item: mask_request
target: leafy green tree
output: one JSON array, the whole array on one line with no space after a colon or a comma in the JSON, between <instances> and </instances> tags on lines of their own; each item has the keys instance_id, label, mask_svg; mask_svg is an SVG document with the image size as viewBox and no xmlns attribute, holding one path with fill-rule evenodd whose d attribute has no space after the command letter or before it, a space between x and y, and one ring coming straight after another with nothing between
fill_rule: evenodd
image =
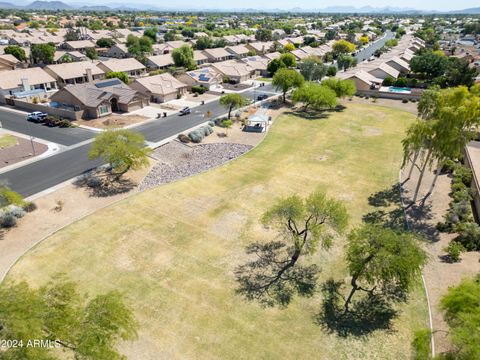
<instances>
[{"instance_id":1,"label":"leafy green tree","mask_svg":"<svg viewBox=\"0 0 480 360\"><path fill-rule=\"evenodd\" d=\"M80 40L80 33L79 29L75 29L71 28L69 29L68 29L65 35L65 41L75 41Z\"/></svg>"},{"instance_id":2,"label":"leafy green tree","mask_svg":"<svg viewBox=\"0 0 480 360\"><path fill-rule=\"evenodd\" d=\"M262 304L271 306L277 303L284 306L288 304L295 293L305 296L311 296L315 289L318 270L316 265L303 265L299 260L304 257L315 254L320 244L323 248L327 249L331 246L334 236L344 233L348 222L348 214L342 203L328 197L322 192L315 192L304 199L296 195L285 198L278 199L269 210L264 213L261 220L262 224L276 231L281 240L267 243L255 243L247 247L247 253L255 256L255 260L239 267L235 271L237 279L240 285L238 292L243 293L248 300L259 300Z\"/></svg>"},{"instance_id":3,"label":"leafy green tree","mask_svg":"<svg viewBox=\"0 0 480 360\"><path fill-rule=\"evenodd\" d=\"M244 98L241 94L235 93L230 93L232 94L227 94L222 96L220 99L220 104L228 109L228 119L230 119L232 110L245 106L248 102L246 98Z\"/></svg>"},{"instance_id":4,"label":"leafy green tree","mask_svg":"<svg viewBox=\"0 0 480 360\"><path fill-rule=\"evenodd\" d=\"M54 55L56 50L55 45L54 45L50 43L47 43L43 44L32 44L31 47L31 54L32 58L35 63L49 64L53 63L54 59Z\"/></svg>"},{"instance_id":5,"label":"leafy green tree","mask_svg":"<svg viewBox=\"0 0 480 360\"><path fill-rule=\"evenodd\" d=\"M196 63L195 63L193 50L190 46L185 44L186 45L183 45L179 48L173 50L172 53L172 57L176 67L182 67L186 68L190 70L194 69L196 67Z\"/></svg>"},{"instance_id":6,"label":"leafy green tree","mask_svg":"<svg viewBox=\"0 0 480 360\"><path fill-rule=\"evenodd\" d=\"M176 39L176 32L173 30L171 30L166 33L165 33L164 37L164 41L175 41Z\"/></svg>"},{"instance_id":7,"label":"leafy green tree","mask_svg":"<svg viewBox=\"0 0 480 360\"><path fill-rule=\"evenodd\" d=\"M325 86L329 88L334 91L337 97L341 98L353 96L356 92L356 88L355 83L351 80L342 80L334 78L329 78L322 81L321 85Z\"/></svg>"},{"instance_id":8,"label":"leafy green tree","mask_svg":"<svg viewBox=\"0 0 480 360\"><path fill-rule=\"evenodd\" d=\"M358 291L365 292L371 296L380 295L390 300L397 301L403 299L404 295L410 291L421 272L422 267L427 263L427 256L419 243L419 239L415 234L405 232L399 233L391 229L378 225L366 224L354 230L349 234L346 252L346 260L351 279L351 290L345 301L344 310L348 313L354 294Z\"/></svg>"},{"instance_id":9,"label":"leafy green tree","mask_svg":"<svg viewBox=\"0 0 480 360\"><path fill-rule=\"evenodd\" d=\"M267 70L272 77L278 70L282 68L286 68L285 64L278 58L277 59L273 59L269 62L267 66Z\"/></svg>"},{"instance_id":10,"label":"leafy green tree","mask_svg":"<svg viewBox=\"0 0 480 360\"><path fill-rule=\"evenodd\" d=\"M106 78L109 79L117 78L126 84L130 83L129 82L129 78L127 73L123 72L110 72L106 74Z\"/></svg>"},{"instance_id":11,"label":"leafy green tree","mask_svg":"<svg viewBox=\"0 0 480 360\"><path fill-rule=\"evenodd\" d=\"M108 163L114 174L116 174L116 180L124 174L131 169L138 169L148 165L148 155L151 153L151 149L145 146L145 140L142 134L128 130L118 129L116 130L108 130L103 132L96 136L88 155L90 159L101 158Z\"/></svg>"},{"instance_id":12,"label":"leafy green tree","mask_svg":"<svg viewBox=\"0 0 480 360\"><path fill-rule=\"evenodd\" d=\"M339 69L347 70L348 69L355 66L356 64L356 59L350 55L340 54L337 59L337 64Z\"/></svg>"},{"instance_id":13,"label":"leafy green tree","mask_svg":"<svg viewBox=\"0 0 480 360\"><path fill-rule=\"evenodd\" d=\"M9 45L4 48L4 52L5 54L9 54L15 57L16 59L20 61L24 61L27 59L26 54L24 49L19 46L15 45Z\"/></svg>"},{"instance_id":14,"label":"leafy green tree","mask_svg":"<svg viewBox=\"0 0 480 360\"><path fill-rule=\"evenodd\" d=\"M296 66L296 59L294 55L290 53L283 53L279 58L280 61L288 68L295 68Z\"/></svg>"},{"instance_id":15,"label":"leafy green tree","mask_svg":"<svg viewBox=\"0 0 480 360\"><path fill-rule=\"evenodd\" d=\"M426 78L431 79L435 78L444 74L446 70L448 65L448 61L447 57L443 54L429 50L421 54L416 55L412 58L410 63L411 71L415 73L420 74Z\"/></svg>"},{"instance_id":16,"label":"leafy green tree","mask_svg":"<svg viewBox=\"0 0 480 360\"><path fill-rule=\"evenodd\" d=\"M157 41L157 37L158 29L155 27L147 29L144 32L144 36L145 36L149 37L152 41L154 43L158 42Z\"/></svg>"},{"instance_id":17,"label":"leafy green tree","mask_svg":"<svg viewBox=\"0 0 480 360\"><path fill-rule=\"evenodd\" d=\"M290 52L295 50L296 48L294 47L296 46L290 43L286 44L284 47L284 51L286 52Z\"/></svg>"},{"instance_id":18,"label":"leafy green tree","mask_svg":"<svg viewBox=\"0 0 480 360\"><path fill-rule=\"evenodd\" d=\"M150 37L146 36L143 36L139 38L139 42L138 42L141 53L151 53L153 49L152 46L152 41Z\"/></svg>"},{"instance_id":19,"label":"leafy green tree","mask_svg":"<svg viewBox=\"0 0 480 360\"><path fill-rule=\"evenodd\" d=\"M474 84L474 80L479 73L479 70L474 67L471 67L469 62L464 59L457 58L453 57L449 57L447 67L445 71L445 86L452 87L464 85L470 87Z\"/></svg>"},{"instance_id":20,"label":"leafy green tree","mask_svg":"<svg viewBox=\"0 0 480 360\"><path fill-rule=\"evenodd\" d=\"M355 45L347 41L342 39L337 41L332 45L333 51L337 54L350 54L354 52L355 50Z\"/></svg>"},{"instance_id":21,"label":"leafy green tree","mask_svg":"<svg viewBox=\"0 0 480 360\"><path fill-rule=\"evenodd\" d=\"M445 319L450 327L450 337L453 343L454 347L450 355L452 359L466 360L480 358L480 331L477 330L480 328L480 277L478 274L474 279L463 279L458 286L453 287L448 290L447 294L442 297L441 302L441 307L445 314Z\"/></svg>"},{"instance_id":22,"label":"leafy green tree","mask_svg":"<svg viewBox=\"0 0 480 360\"><path fill-rule=\"evenodd\" d=\"M213 47L213 43L211 38L206 36L203 36L198 38L195 44L195 46L197 50L202 50Z\"/></svg>"},{"instance_id":23,"label":"leafy green tree","mask_svg":"<svg viewBox=\"0 0 480 360\"><path fill-rule=\"evenodd\" d=\"M24 346L8 348L2 351L2 358L8 359L41 360L49 360L57 358L51 348L27 346L29 340L34 339L55 341L57 346L61 347L70 358L90 360L119 360L123 358L114 348L119 341L132 340L136 338L138 325L130 308L124 304L122 298L119 293L115 291L96 296L87 301L78 292L74 283L61 277L38 289L31 289L26 282L4 284L0 289L0 340L16 339L23 342Z\"/></svg>"},{"instance_id":24,"label":"leafy green tree","mask_svg":"<svg viewBox=\"0 0 480 360\"><path fill-rule=\"evenodd\" d=\"M307 112L307 109L310 107L316 110L329 109L334 108L337 104L336 94L333 90L326 86L321 85L317 83L311 82L306 82L305 84L298 88L293 91L292 96L292 100L295 102L302 102L304 105L304 111Z\"/></svg>"},{"instance_id":25,"label":"leafy green tree","mask_svg":"<svg viewBox=\"0 0 480 360\"><path fill-rule=\"evenodd\" d=\"M268 29L261 29L263 28L256 30L255 37L257 41L260 41L264 42L267 41L271 41L272 39L272 30Z\"/></svg>"},{"instance_id":26,"label":"leafy green tree","mask_svg":"<svg viewBox=\"0 0 480 360\"><path fill-rule=\"evenodd\" d=\"M304 82L303 76L295 70L282 68L277 71L273 77L272 82L276 89L282 91L283 95L283 102L286 103L286 93L291 90L302 86Z\"/></svg>"},{"instance_id":27,"label":"leafy green tree","mask_svg":"<svg viewBox=\"0 0 480 360\"><path fill-rule=\"evenodd\" d=\"M300 72L306 81L313 81L320 80L326 75L327 71L327 66L324 65L320 57L316 56L310 56L302 60L300 64Z\"/></svg>"},{"instance_id":28,"label":"leafy green tree","mask_svg":"<svg viewBox=\"0 0 480 360\"><path fill-rule=\"evenodd\" d=\"M233 121L230 119L224 119L221 123L222 127L226 128L225 135L228 136L228 129L230 129L233 125Z\"/></svg>"},{"instance_id":29,"label":"leafy green tree","mask_svg":"<svg viewBox=\"0 0 480 360\"><path fill-rule=\"evenodd\" d=\"M109 38L99 38L101 39L97 40L96 45L101 48L111 48L115 43L113 39Z\"/></svg>"},{"instance_id":30,"label":"leafy green tree","mask_svg":"<svg viewBox=\"0 0 480 360\"><path fill-rule=\"evenodd\" d=\"M85 54L88 58L94 60L94 59L98 59L98 54L95 48L87 48Z\"/></svg>"}]
</instances>

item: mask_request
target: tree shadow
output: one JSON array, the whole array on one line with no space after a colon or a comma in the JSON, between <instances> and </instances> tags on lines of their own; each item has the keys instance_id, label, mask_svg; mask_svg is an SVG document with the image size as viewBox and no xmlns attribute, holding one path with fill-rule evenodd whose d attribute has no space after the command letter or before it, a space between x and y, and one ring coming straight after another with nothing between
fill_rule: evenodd
<instances>
[{"instance_id":1,"label":"tree shadow","mask_svg":"<svg viewBox=\"0 0 480 360\"><path fill-rule=\"evenodd\" d=\"M250 301L257 301L263 306L275 306L286 307L291 301L295 294L302 296L309 297L314 294L319 270L315 264L301 264L300 260L294 266L290 266L293 248L280 241L273 241L266 243L261 243L257 242L249 245L246 249L246 253L252 257L252 260L243 265L238 266L234 272L239 286L236 290L236 293L241 295Z\"/></svg>"},{"instance_id":2,"label":"tree shadow","mask_svg":"<svg viewBox=\"0 0 480 360\"><path fill-rule=\"evenodd\" d=\"M342 112L347 108L342 105L337 105L335 108L322 110L316 110L310 109L307 111L305 111L301 108L294 108L290 111L286 113L288 114L308 120L321 120L326 119L330 117L330 113L338 112Z\"/></svg>"},{"instance_id":3,"label":"tree shadow","mask_svg":"<svg viewBox=\"0 0 480 360\"><path fill-rule=\"evenodd\" d=\"M93 172L90 172L79 177L73 184L77 187L87 189L92 197L108 197L128 192L133 189L137 184L132 181L123 177L118 178L114 175L108 172L104 174L100 175Z\"/></svg>"},{"instance_id":4,"label":"tree shadow","mask_svg":"<svg viewBox=\"0 0 480 360\"><path fill-rule=\"evenodd\" d=\"M396 183L389 188L388 189L379 191L373 194L368 197L368 202L370 206L377 207L387 207L393 205L401 205L400 188L400 184Z\"/></svg>"},{"instance_id":5,"label":"tree shadow","mask_svg":"<svg viewBox=\"0 0 480 360\"><path fill-rule=\"evenodd\" d=\"M316 315L314 319L316 324L320 326L330 333L334 333L341 337L354 336L365 336L376 330L386 330L393 333L392 325L392 321L397 317L398 313L384 297L376 295L372 296L366 296L359 300L353 303L349 311L345 312L342 306L339 305L341 299L344 299L340 292L343 282L330 279L323 284L321 289L324 296L321 312Z\"/></svg>"}]
</instances>

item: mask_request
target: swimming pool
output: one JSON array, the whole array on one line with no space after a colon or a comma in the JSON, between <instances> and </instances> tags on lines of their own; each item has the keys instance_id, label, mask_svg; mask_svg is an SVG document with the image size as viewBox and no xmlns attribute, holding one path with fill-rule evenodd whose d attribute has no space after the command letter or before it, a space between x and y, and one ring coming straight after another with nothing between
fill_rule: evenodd
<instances>
[{"instance_id":1,"label":"swimming pool","mask_svg":"<svg viewBox=\"0 0 480 360\"><path fill-rule=\"evenodd\" d=\"M411 92L411 88L405 87L400 87L390 86L389 88L388 86L388 91L394 93L406 94L410 94Z\"/></svg>"}]
</instances>

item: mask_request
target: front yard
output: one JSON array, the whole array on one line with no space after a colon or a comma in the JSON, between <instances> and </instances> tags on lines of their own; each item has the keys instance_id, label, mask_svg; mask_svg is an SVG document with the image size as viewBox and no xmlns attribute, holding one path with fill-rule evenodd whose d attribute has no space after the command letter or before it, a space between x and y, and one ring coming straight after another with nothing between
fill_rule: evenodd
<instances>
[{"instance_id":1,"label":"front yard","mask_svg":"<svg viewBox=\"0 0 480 360\"><path fill-rule=\"evenodd\" d=\"M248 154L219 168L133 196L73 224L53 235L24 256L8 275L7 280L27 279L34 287L46 282L50 276L62 271L79 282L81 291L92 294L118 288L134 308L140 327L138 342L121 344L121 350L130 359L189 358L228 359L279 358L292 359L410 359L413 331L427 326L427 310L422 288L418 287L407 304L401 306L400 316L395 319L391 331L378 330L361 337L343 337L327 331L315 322L322 300L319 292L312 298L297 298L285 309L263 308L256 303L247 302L234 291L237 286L233 273L234 268L245 261L244 249L247 244L271 236L259 223L259 218L275 197L297 193L304 196L317 188L325 189L328 195L343 201L349 211L352 225L358 224L363 214L372 210L367 201L369 194L389 188L398 181L398 170L401 160L401 140L406 128L414 119L414 115L400 110L364 104L349 103L345 110L307 119L289 112L279 117L262 143ZM320 282L330 278L343 279L346 275L343 253L344 239L339 239L328 253L321 251L314 257L321 269Z\"/></svg>"}]
</instances>

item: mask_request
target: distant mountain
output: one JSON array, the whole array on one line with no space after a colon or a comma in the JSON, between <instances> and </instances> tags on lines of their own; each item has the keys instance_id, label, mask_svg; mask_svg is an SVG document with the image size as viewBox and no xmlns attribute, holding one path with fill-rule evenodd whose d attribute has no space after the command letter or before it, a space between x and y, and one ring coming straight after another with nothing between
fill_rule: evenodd
<instances>
[{"instance_id":1,"label":"distant mountain","mask_svg":"<svg viewBox=\"0 0 480 360\"><path fill-rule=\"evenodd\" d=\"M94 3L89 3L90 0L83 2L79 0L75 0L68 4L58 0L54 1L38 0L26 5L18 5L8 2L0 1L0 9L51 10L49 11L62 10L101 11L170 11L193 12L199 11L210 12L238 12L253 13L257 12L280 13L338 13L351 14L355 13L362 14L398 14L411 15L452 13L453 14L480 14L480 7L451 11L440 12L440 11L419 10L411 8L391 7L392 6L380 7L365 6L361 7L347 6L330 6L323 8L304 8L296 7L291 9L241 8L220 9L212 8L177 8L174 6L160 6L136 3L127 3L120 2L116 4L102 5L98 5Z\"/></svg>"},{"instance_id":2,"label":"distant mountain","mask_svg":"<svg viewBox=\"0 0 480 360\"><path fill-rule=\"evenodd\" d=\"M478 8L469 8L461 10L456 11L452 11L452 13L457 14L480 14L480 7L476 7Z\"/></svg>"},{"instance_id":3,"label":"distant mountain","mask_svg":"<svg viewBox=\"0 0 480 360\"><path fill-rule=\"evenodd\" d=\"M35 1L30 4L24 7L25 9L30 10L70 10L74 9L73 7L60 1Z\"/></svg>"}]
</instances>

